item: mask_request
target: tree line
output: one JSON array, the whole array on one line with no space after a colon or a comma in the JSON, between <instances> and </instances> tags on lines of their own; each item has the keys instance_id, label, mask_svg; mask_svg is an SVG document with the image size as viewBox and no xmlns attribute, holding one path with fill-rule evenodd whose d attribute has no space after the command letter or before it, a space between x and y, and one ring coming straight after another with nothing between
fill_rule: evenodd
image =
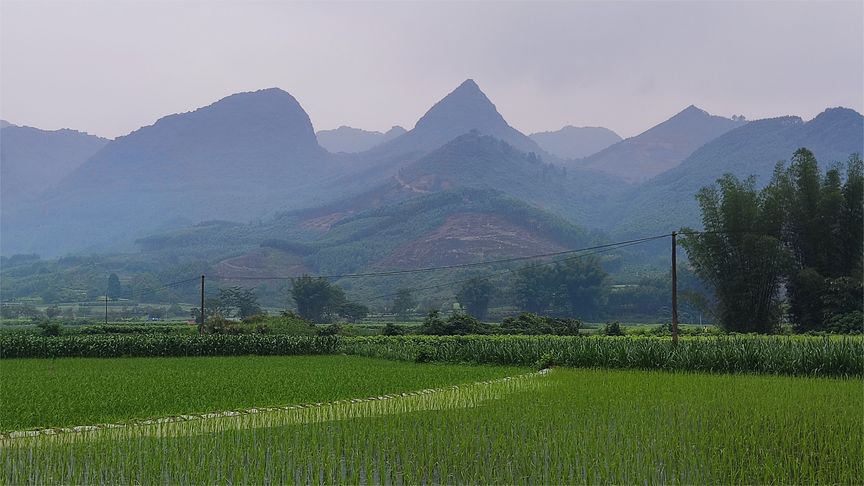
<instances>
[{"instance_id":1,"label":"tree line","mask_svg":"<svg viewBox=\"0 0 864 486\"><path fill-rule=\"evenodd\" d=\"M864 322L862 280L862 253L864 249L864 228L861 223L864 210L864 166L860 157L854 154L844 165L834 165L822 173L813 152L803 148L795 152L789 165L778 163L771 181L763 190L756 190L754 177L741 180L728 174L719 179L716 185L703 188L697 195L705 231L696 233L685 227L682 244L696 273L713 288L717 318L727 331L773 333L786 320L799 331L861 332Z\"/></svg>"}]
</instances>

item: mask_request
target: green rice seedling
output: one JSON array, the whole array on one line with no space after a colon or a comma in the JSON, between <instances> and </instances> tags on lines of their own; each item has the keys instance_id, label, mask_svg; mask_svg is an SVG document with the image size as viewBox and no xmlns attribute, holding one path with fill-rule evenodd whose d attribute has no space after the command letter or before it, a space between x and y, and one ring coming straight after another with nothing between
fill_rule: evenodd
<instances>
[{"instance_id":1,"label":"green rice seedling","mask_svg":"<svg viewBox=\"0 0 864 486\"><path fill-rule=\"evenodd\" d=\"M424 365L362 357L338 356L246 356L238 357L141 358L117 358L103 359L85 358L0 360L0 431L99 424L166 416L329 401L347 398L389 394L504 377L525 372L525 368L442 364Z\"/></svg>"},{"instance_id":2,"label":"green rice seedling","mask_svg":"<svg viewBox=\"0 0 864 486\"><path fill-rule=\"evenodd\" d=\"M0 461L4 483L247 483L298 482L306 484L358 483L503 484L671 483L675 484L788 483L858 484L864 474L860 380L746 375L731 375L557 368L546 375L396 398L311 407L300 412L251 414L247 417L165 424L162 434L135 426L89 435L85 433L7 441L0 445Z\"/></svg>"}]
</instances>

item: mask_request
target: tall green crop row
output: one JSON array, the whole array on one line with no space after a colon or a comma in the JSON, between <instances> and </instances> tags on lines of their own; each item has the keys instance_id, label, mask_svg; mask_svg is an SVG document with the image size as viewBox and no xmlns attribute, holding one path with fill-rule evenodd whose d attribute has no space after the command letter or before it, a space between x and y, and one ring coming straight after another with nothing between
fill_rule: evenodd
<instances>
[{"instance_id":1,"label":"tall green crop row","mask_svg":"<svg viewBox=\"0 0 864 486\"><path fill-rule=\"evenodd\" d=\"M669 339L645 337L513 336L382 336L364 337L256 335L109 335L48 337L12 333L0 335L0 358L47 358L70 357L284 355L341 353L410 361L491 364L524 366L545 365L730 373L758 373L811 376L864 376L864 340L857 338L754 336L738 336L684 339L676 347Z\"/></svg>"},{"instance_id":2,"label":"tall green crop row","mask_svg":"<svg viewBox=\"0 0 864 486\"><path fill-rule=\"evenodd\" d=\"M751 336L705 338L682 340L676 347L668 339L623 337L515 336L453 336L437 337L404 336L386 337L343 338L339 347L344 353L402 360L456 362L484 364L533 365L556 365L576 367L622 368L676 371L693 371L727 373L758 373L811 376L864 376L864 340L852 338L803 338Z\"/></svg>"},{"instance_id":3,"label":"tall green crop row","mask_svg":"<svg viewBox=\"0 0 864 486\"><path fill-rule=\"evenodd\" d=\"M83 335L48 337L16 333L0 335L0 358L36 358L91 357L107 358L116 357L191 356L281 355L302 355L335 354L338 348L338 338L333 336L239 335L183 335L179 334L149 335Z\"/></svg>"}]
</instances>

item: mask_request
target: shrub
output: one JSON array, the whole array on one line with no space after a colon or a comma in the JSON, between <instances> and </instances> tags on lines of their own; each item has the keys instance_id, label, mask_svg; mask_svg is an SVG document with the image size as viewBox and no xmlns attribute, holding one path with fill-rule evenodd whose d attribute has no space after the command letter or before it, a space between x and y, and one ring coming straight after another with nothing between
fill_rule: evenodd
<instances>
[{"instance_id":1,"label":"shrub","mask_svg":"<svg viewBox=\"0 0 864 486\"><path fill-rule=\"evenodd\" d=\"M446 319L442 319L437 311L432 311L426 318L419 329L419 334L436 335L459 335L488 334L490 331L490 327L471 316L466 314L456 314Z\"/></svg>"},{"instance_id":2,"label":"shrub","mask_svg":"<svg viewBox=\"0 0 864 486\"><path fill-rule=\"evenodd\" d=\"M608 336L621 336L625 335L625 333L621 326L619 322L608 322L602 327L601 334Z\"/></svg>"},{"instance_id":3,"label":"shrub","mask_svg":"<svg viewBox=\"0 0 864 486\"><path fill-rule=\"evenodd\" d=\"M531 313L523 313L514 318L510 317L504 319L500 328L499 333L504 334L549 335L574 336L579 335L582 326L582 322L576 319L562 318L543 316Z\"/></svg>"},{"instance_id":4,"label":"shrub","mask_svg":"<svg viewBox=\"0 0 864 486\"><path fill-rule=\"evenodd\" d=\"M63 332L63 327L59 322L55 321L47 320L43 320L36 325L41 329L44 336L60 336Z\"/></svg>"},{"instance_id":5,"label":"shrub","mask_svg":"<svg viewBox=\"0 0 864 486\"><path fill-rule=\"evenodd\" d=\"M388 336L397 336L406 334L405 328L397 325L393 323L387 323L382 330L382 334Z\"/></svg>"}]
</instances>

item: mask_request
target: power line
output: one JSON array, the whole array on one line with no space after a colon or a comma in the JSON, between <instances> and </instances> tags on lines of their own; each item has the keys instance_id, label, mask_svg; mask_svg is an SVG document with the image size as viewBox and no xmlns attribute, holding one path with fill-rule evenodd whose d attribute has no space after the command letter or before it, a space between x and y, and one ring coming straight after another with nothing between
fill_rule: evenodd
<instances>
[{"instance_id":1,"label":"power line","mask_svg":"<svg viewBox=\"0 0 864 486\"><path fill-rule=\"evenodd\" d=\"M477 280L486 280L509 273L529 268L534 268L567 261L610 251L634 245L667 237L671 235L659 235L657 236L617 243L620 246L612 247L605 245L593 252L572 256L567 258L525 266L518 269L508 269L490 274L486 276L469 278L425 287L412 288L406 289L413 292L436 289ZM382 299L398 295L398 292L374 296L367 300L373 300Z\"/></svg>"},{"instance_id":2,"label":"power line","mask_svg":"<svg viewBox=\"0 0 864 486\"><path fill-rule=\"evenodd\" d=\"M559 256L568 254L601 249L618 247L624 245L637 244L670 236L670 234L664 234L618 242L556 252L509 258L479 262L428 267L413 269L386 271L381 272L322 275L316 277L331 279L354 278L401 275L454 269L467 268L520 261ZM297 277L283 276L227 276L218 275L209 277L218 280L289 280Z\"/></svg>"}]
</instances>

